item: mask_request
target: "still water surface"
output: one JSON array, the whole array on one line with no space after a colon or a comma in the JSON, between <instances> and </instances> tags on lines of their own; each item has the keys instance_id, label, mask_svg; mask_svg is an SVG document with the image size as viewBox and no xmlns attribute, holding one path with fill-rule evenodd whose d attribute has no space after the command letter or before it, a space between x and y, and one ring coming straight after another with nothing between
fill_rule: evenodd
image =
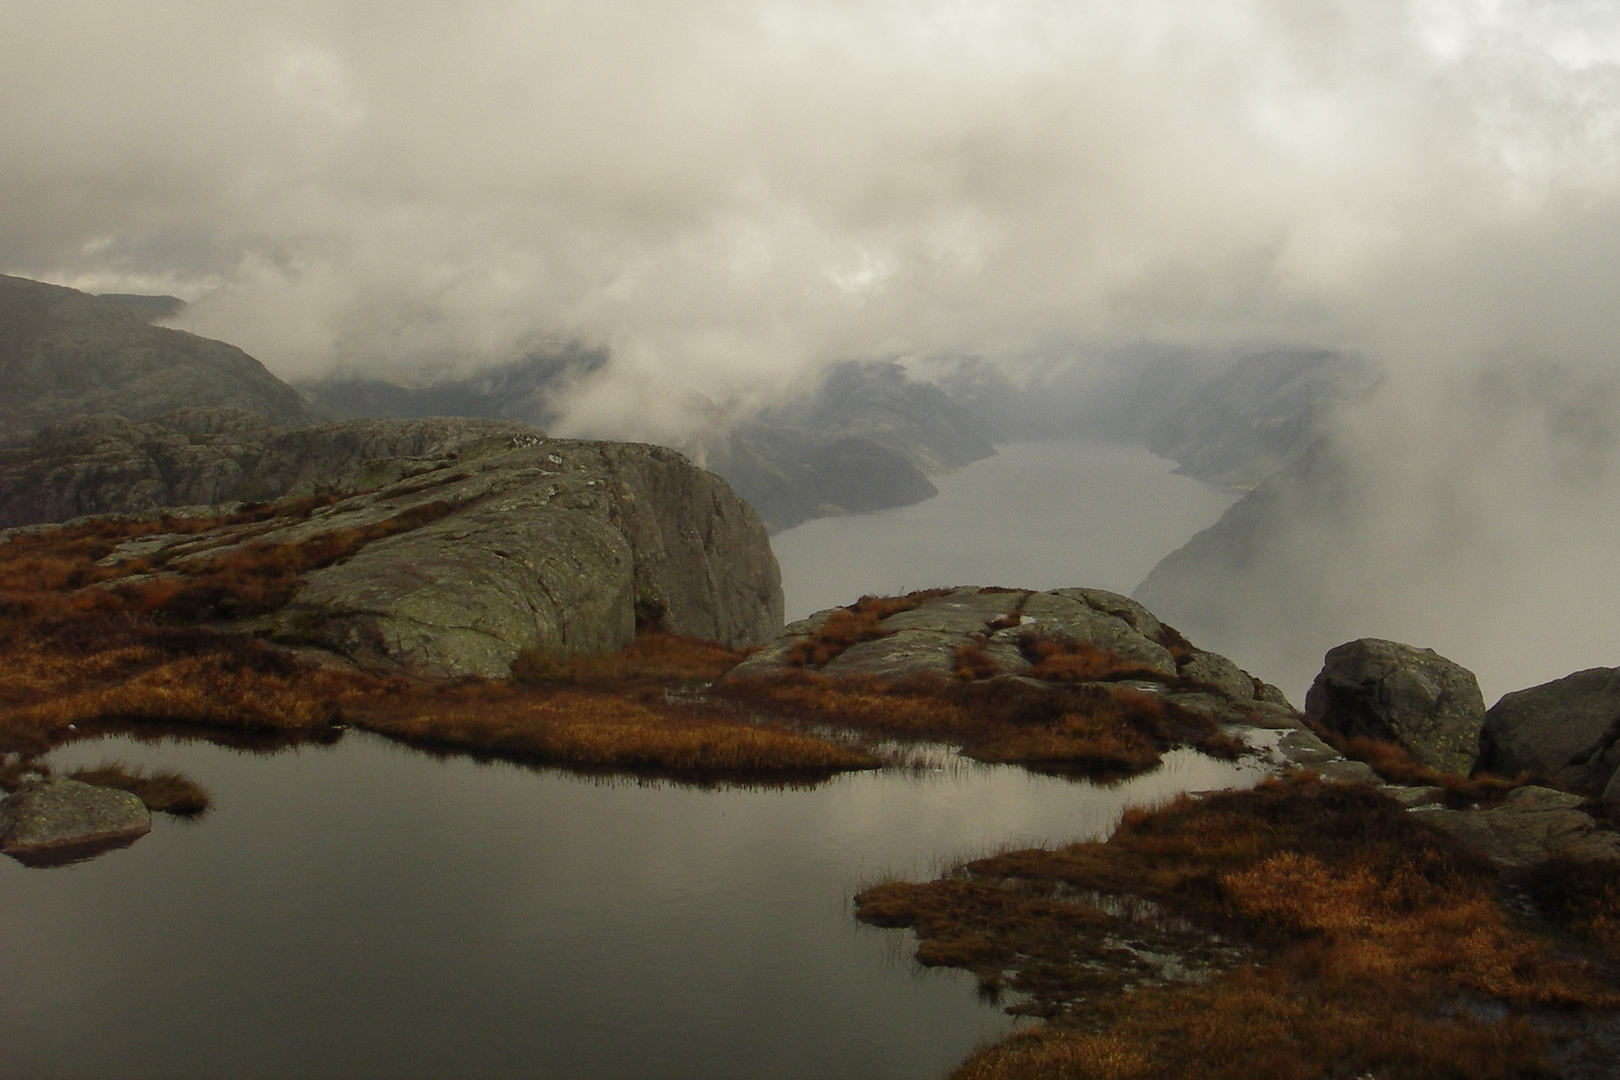
<instances>
[{"instance_id":1,"label":"still water surface","mask_svg":"<svg viewBox=\"0 0 1620 1080\"><path fill-rule=\"evenodd\" d=\"M976 998L971 977L914 966L911 935L862 927L851 917L851 894L887 874L923 879L958 857L1004 845L1105 836L1125 805L1158 802L1174 791L1250 785L1260 770L1175 751L1159 772L1111 788L1035 776L1013 767L962 766L926 772L862 773L801 790L707 790L661 783L612 782L458 758L440 760L353 732L337 745L259 757L199 743L152 746L121 740L58 751L59 769L112 757L153 767L178 767L214 791L217 808L199 823L160 820L135 846L74 867L32 871L0 857L0 1077L99 1077L937 1077L1011 1021Z\"/></svg>"},{"instance_id":2,"label":"still water surface","mask_svg":"<svg viewBox=\"0 0 1620 1080\"><path fill-rule=\"evenodd\" d=\"M1211 525L1242 493L1170 473L1175 464L1138 447L1109 443L1053 441L1004 444L995 456L934 480L940 494L918 505L870 514L815 520L775 535L771 542L782 568L787 618L791 621L828 607L850 603L865 594L892 595L923 588L970 584L1043 589L1076 586L1103 588L1129 594L1162 558Z\"/></svg>"}]
</instances>

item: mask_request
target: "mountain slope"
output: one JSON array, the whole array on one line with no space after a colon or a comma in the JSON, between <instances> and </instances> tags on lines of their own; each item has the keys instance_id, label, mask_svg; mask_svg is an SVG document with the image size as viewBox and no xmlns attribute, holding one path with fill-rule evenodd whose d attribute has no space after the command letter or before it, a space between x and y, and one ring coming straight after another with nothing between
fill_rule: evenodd
<instances>
[{"instance_id":1,"label":"mountain slope","mask_svg":"<svg viewBox=\"0 0 1620 1080\"><path fill-rule=\"evenodd\" d=\"M184 406L221 407L251 412L278 426L305 426L319 419L295 390L272 375L258 361L236 347L177 330L149 325L125 303L23 278L0 276L0 438L29 433L52 423L104 412L140 421Z\"/></svg>"}]
</instances>

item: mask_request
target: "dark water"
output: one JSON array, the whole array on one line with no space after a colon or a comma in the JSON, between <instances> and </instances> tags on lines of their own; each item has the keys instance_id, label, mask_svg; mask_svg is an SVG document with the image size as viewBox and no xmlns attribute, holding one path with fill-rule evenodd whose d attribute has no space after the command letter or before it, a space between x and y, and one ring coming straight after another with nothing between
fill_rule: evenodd
<instances>
[{"instance_id":1,"label":"dark water","mask_svg":"<svg viewBox=\"0 0 1620 1080\"><path fill-rule=\"evenodd\" d=\"M1157 802L1172 791L1252 784L1258 771L1176 751L1160 772L1110 789L1033 776L1008 766L852 775L807 791L705 790L661 784L606 783L549 771L432 758L354 733L334 747L255 757L203 744L145 746L124 741L60 751L58 767L111 757L182 769L214 791L217 809L198 824L162 820L135 846L74 867L34 871L0 858L0 1077L936 1077L1010 1022L976 997L969 976L915 967L910 934L864 928L851 917L850 895L887 874L925 878L956 857L1005 844L1104 836L1127 803Z\"/></svg>"},{"instance_id":2,"label":"dark water","mask_svg":"<svg viewBox=\"0 0 1620 1080\"><path fill-rule=\"evenodd\" d=\"M815 520L773 536L772 545L782 567L787 616L790 621L831 606L851 603L863 594L892 595L929 587L973 584L1042 589L1078 586L1103 588L1129 594L1163 557L1215 522L1241 494L1169 472L1175 464L1136 447L1108 443L1030 442L999 446L997 455L935 480L939 495L915 506L855 516Z\"/></svg>"}]
</instances>

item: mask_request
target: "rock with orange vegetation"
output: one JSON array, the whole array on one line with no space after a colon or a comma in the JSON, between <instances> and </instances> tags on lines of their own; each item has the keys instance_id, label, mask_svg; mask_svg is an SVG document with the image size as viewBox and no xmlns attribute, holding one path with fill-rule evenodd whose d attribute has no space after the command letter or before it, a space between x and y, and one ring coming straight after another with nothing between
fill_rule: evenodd
<instances>
[{"instance_id":1,"label":"rock with orange vegetation","mask_svg":"<svg viewBox=\"0 0 1620 1080\"><path fill-rule=\"evenodd\" d=\"M26 782L16 793L0 802L0 852L28 862L52 862L73 861L133 841L151 830L151 816L140 798L130 792L87 784L75 780L59 778Z\"/></svg>"},{"instance_id":2,"label":"rock with orange vegetation","mask_svg":"<svg viewBox=\"0 0 1620 1080\"><path fill-rule=\"evenodd\" d=\"M1323 668L1306 696L1306 715L1332 731L1347 737L1367 737L1399 743L1421 763L1465 776L1474 764L1485 714L1483 698L1474 673L1431 650L1369 637L1337 646L1326 654Z\"/></svg>"},{"instance_id":3,"label":"rock with orange vegetation","mask_svg":"<svg viewBox=\"0 0 1620 1080\"><path fill-rule=\"evenodd\" d=\"M119 581L115 588L141 593L141 609L183 622L230 623L289 645L325 648L371 668L431 677L504 677L525 648L560 654L613 651L628 645L639 624L742 648L771 640L781 627L782 597L779 572L761 519L717 476L695 467L676 451L648 445L547 439L544 433L517 423L441 420L356 421L276 436L253 469L267 469L280 488L309 493L308 499L213 519L207 526L131 539L100 561L103 568L140 563L151 572Z\"/></svg>"},{"instance_id":4,"label":"rock with orange vegetation","mask_svg":"<svg viewBox=\"0 0 1620 1080\"><path fill-rule=\"evenodd\" d=\"M999 678L1070 684L1094 682L1122 685L1221 722L1288 728L1300 723L1281 692L1258 682L1226 658L1193 648L1134 600L1105 590L1072 588L1042 592L961 587L884 600L866 598L849 608L828 610L787 627L778 639L728 673L727 680L766 677L808 667L832 677L875 677L899 681L911 677Z\"/></svg>"},{"instance_id":5,"label":"rock with orange vegetation","mask_svg":"<svg viewBox=\"0 0 1620 1080\"><path fill-rule=\"evenodd\" d=\"M1501 866L1526 866L1557 856L1581 860L1620 860L1620 837L1581 809L1585 801L1580 796L1543 787L1525 786L1510 792L1499 807L1463 811L1424 806L1414 810L1423 820L1447 832L1468 847L1483 854Z\"/></svg>"}]
</instances>

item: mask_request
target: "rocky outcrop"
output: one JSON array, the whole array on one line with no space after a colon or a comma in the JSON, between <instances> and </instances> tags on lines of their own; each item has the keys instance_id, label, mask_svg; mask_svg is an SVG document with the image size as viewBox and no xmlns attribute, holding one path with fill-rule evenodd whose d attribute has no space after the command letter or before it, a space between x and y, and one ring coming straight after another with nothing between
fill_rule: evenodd
<instances>
[{"instance_id":1,"label":"rocky outcrop","mask_svg":"<svg viewBox=\"0 0 1620 1080\"><path fill-rule=\"evenodd\" d=\"M1584 800L1580 796L1544 787L1528 786L1509 792L1501 805L1481 810L1450 810L1437 807L1418 808L1423 820L1448 833L1467 846L1504 867L1521 867L1536 864L1556 855L1581 860L1620 860L1620 836L1581 809Z\"/></svg>"},{"instance_id":2,"label":"rocky outcrop","mask_svg":"<svg viewBox=\"0 0 1620 1080\"><path fill-rule=\"evenodd\" d=\"M1041 592L970 587L920 594L915 602L882 618L861 639L835 651L817 670L831 677L868 676L902 679L918 675L1027 678L1042 675L1038 660L1043 643L1055 645L1060 653L1082 647L1094 651L1101 679L1128 682L1135 689L1224 721L1291 726L1295 714L1280 691L1259 683L1226 658L1191 647L1134 600L1103 589L1068 588ZM847 617L850 609L831 609L786 627L779 638L727 674L730 680L768 676L804 666L803 660L830 636L829 621Z\"/></svg>"},{"instance_id":3,"label":"rocky outcrop","mask_svg":"<svg viewBox=\"0 0 1620 1080\"><path fill-rule=\"evenodd\" d=\"M1465 776L1473 767L1485 714L1483 698L1475 674L1432 650L1369 637L1339 645L1325 655L1323 668L1306 695L1305 715L1329 730L1347 737L1365 737L1396 742L1423 764Z\"/></svg>"},{"instance_id":4,"label":"rocky outcrop","mask_svg":"<svg viewBox=\"0 0 1620 1080\"><path fill-rule=\"evenodd\" d=\"M614 650L628 643L639 623L742 647L768 641L782 626L780 575L760 518L718 478L663 447L550 439L525 425L490 421L356 421L276 435L245 462L235 490L273 495L326 493L329 503L259 520L228 519L205 531L140 538L112 553L109 562L139 557L180 578L215 566L306 551L340 552L302 573L289 602L242 625L285 643L327 648L367 667L431 676L506 676L518 652L529 647L559 653Z\"/></svg>"},{"instance_id":5,"label":"rocky outcrop","mask_svg":"<svg viewBox=\"0 0 1620 1080\"><path fill-rule=\"evenodd\" d=\"M1615 744L1620 738L1620 669L1594 667L1548 683L1504 695L1486 714L1481 739L1480 768L1509 777L1524 772L1544 776L1571 790L1620 801L1620 785L1613 782L1620 765L1620 750Z\"/></svg>"},{"instance_id":6,"label":"rocky outcrop","mask_svg":"<svg viewBox=\"0 0 1620 1080\"><path fill-rule=\"evenodd\" d=\"M255 414L271 424L290 426L313 424L318 418L296 391L270 374L258 361L232 345L149 324L125 303L21 278L0 276L0 438L33 432L51 424L101 412L141 421L186 406L231 408Z\"/></svg>"},{"instance_id":7,"label":"rocky outcrop","mask_svg":"<svg viewBox=\"0 0 1620 1080\"><path fill-rule=\"evenodd\" d=\"M849 362L832 367L824 381L750 417L737 418L693 392L670 404L682 413L689 440L679 447L726 479L776 531L816 517L866 512L920 502L938 493L928 476L995 454L987 425L932 384L910 380L903 368L888 362ZM344 377L303 384L301 388L323 410L338 417L406 417L445 416L513 418L544 427L557 419L571 390L605 366L607 353L571 344L475 374L409 388L372 378Z\"/></svg>"},{"instance_id":8,"label":"rocky outcrop","mask_svg":"<svg viewBox=\"0 0 1620 1080\"><path fill-rule=\"evenodd\" d=\"M75 780L59 778L30 781L0 803L0 852L30 863L73 861L134 840L152 830L150 814L140 799L129 792L90 785Z\"/></svg>"},{"instance_id":9,"label":"rocky outcrop","mask_svg":"<svg viewBox=\"0 0 1620 1080\"><path fill-rule=\"evenodd\" d=\"M143 423L105 414L51 426L33 437L0 447L0 528L109 513L140 513L166 507L259 501L374 488L444 465L469 448L544 438L543 433L521 423L433 418L403 421L353 421L285 431L272 427L254 414L228 409L183 409Z\"/></svg>"}]
</instances>

